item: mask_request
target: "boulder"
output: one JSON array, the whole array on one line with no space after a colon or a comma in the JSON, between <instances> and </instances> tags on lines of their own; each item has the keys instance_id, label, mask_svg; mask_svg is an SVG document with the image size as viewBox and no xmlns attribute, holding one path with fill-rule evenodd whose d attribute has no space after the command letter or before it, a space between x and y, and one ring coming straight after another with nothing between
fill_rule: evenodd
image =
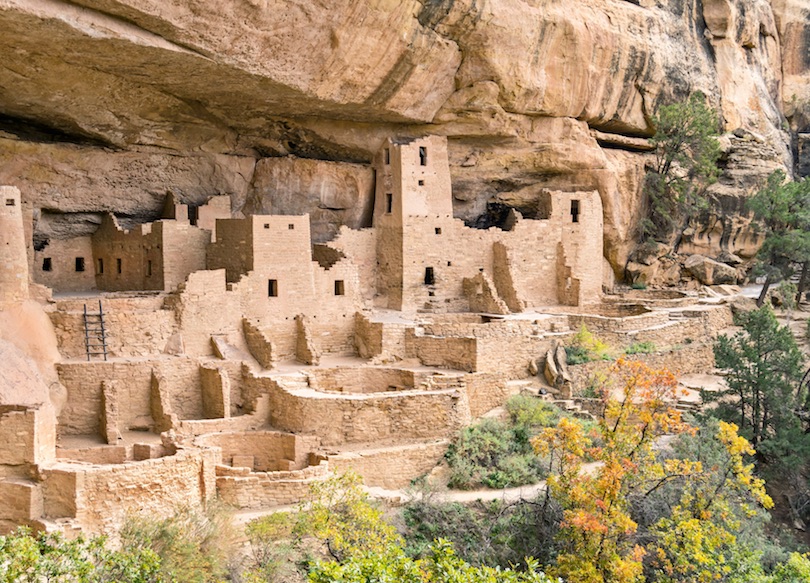
<instances>
[{"instance_id":1,"label":"boulder","mask_svg":"<svg viewBox=\"0 0 810 583\"><path fill-rule=\"evenodd\" d=\"M684 263L684 267L697 279L704 285L731 284L735 284L737 279L737 272L733 267L713 260L707 257L695 254L688 257Z\"/></svg>"}]
</instances>

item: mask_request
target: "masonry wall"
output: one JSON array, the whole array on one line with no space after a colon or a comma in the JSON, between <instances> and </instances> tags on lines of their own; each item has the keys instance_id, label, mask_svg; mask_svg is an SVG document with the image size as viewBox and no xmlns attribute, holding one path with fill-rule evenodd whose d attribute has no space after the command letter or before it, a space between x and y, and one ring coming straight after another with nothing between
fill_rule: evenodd
<instances>
[{"instance_id":1,"label":"masonry wall","mask_svg":"<svg viewBox=\"0 0 810 583\"><path fill-rule=\"evenodd\" d=\"M342 452L328 457L330 466L337 474L351 470L362 476L365 486L380 487L388 489L407 488L413 480L429 472L441 462L447 449L448 441L440 440L429 443L407 444L393 447L370 449L354 452Z\"/></svg>"},{"instance_id":2,"label":"masonry wall","mask_svg":"<svg viewBox=\"0 0 810 583\"><path fill-rule=\"evenodd\" d=\"M241 276L246 274L254 268L253 248L253 221L241 219L217 219L216 224L216 240L208 247L207 256L207 269L212 270L224 269L226 273L226 279L228 283L238 281Z\"/></svg>"},{"instance_id":3,"label":"masonry wall","mask_svg":"<svg viewBox=\"0 0 810 583\"><path fill-rule=\"evenodd\" d=\"M160 295L135 297L103 297L102 304L105 316L106 339L109 355L113 357L139 357L162 354L171 336L179 330L174 312L163 307L164 298ZM49 314L55 329L60 352L65 359L86 359L83 306L87 303L88 313L98 313L98 300L67 299L57 301L57 309Z\"/></svg>"},{"instance_id":4,"label":"masonry wall","mask_svg":"<svg viewBox=\"0 0 810 583\"><path fill-rule=\"evenodd\" d=\"M300 470L279 472L250 472L248 468L230 468L217 466L217 492L220 500L224 503L239 509L263 509L296 504L305 499L309 493L310 485L314 482L326 479L329 475L328 463L321 464Z\"/></svg>"},{"instance_id":5,"label":"masonry wall","mask_svg":"<svg viewBox=\"0 0 810 583\"><path fill-rule=\"evenodd\" d=\"M314 436L304 436L272 431L252 431L248 432L235 432L212 434L199 437L194 444L221 448L220 464L235 466L233 457L252 457L254 462L251 471L266 472L301 470L309 466L310 454L320 446L320 440Z\"/></svg>"},{"instance_id":6,"label":"masonry wall","mask_svg":"<svg viewBox=\"0 0 810 583\"><path fill-rule=\"evenodd\" d=\"M211 236L209 232L186 223L180 222L159 221L153 225L153 241L157 243L156 261L163 264L153 268L153 274L157 274L162 281L158 281L154 287L146 285L147 289L171 290L185 282L190 273L206 268L206 252Z\"/></svg>"},{"instance_id":7,"label":"masonry wall","mask_svg":"<svg viewBox=\"0 0 810 583\"><path fill-rule=\"evenodd\" d=\"M43 405L37 408L8 405L0 405L0 477L34 477L36 465L49 463L55 459L55 418L53 410L49 405Z\"/></svg>"},{"instance_id":8,"label":"masonry wall","mask_svg":"<svg viewBox=\"0 0 810 583\"><path fill-rule=\"evenodd\" d=\"M324 446L352 443L376 442L389 439L399 440L441 438L449 436L469 422L469 410L464 393L454 390L332 396L311 390L295 391L277 388L270 391L271 414L271 425L280 430L320 436Z\"/></svg>"},{"instance_id":9,"label":"masonry wall","mask_svg":"<svg viewBox=\"0 0 810 583\"><path fill-rule=\"evenodd\" d=\"M196 450L183 450L172 456L110 466L64 466L59 470L43 470L46 487L45 503L46 515L56 517L73 515L86 534L115 534L128 516L165 517L184 507L199 507L215 493L215 482L213 453ZM75 483L71 492L71 482Z\"/></svg>"},{"instance_id":10,"label":"masonry wall","mask_svg":"<svg viewBox=\"0 0 810 583\"><path fill-rule=\"evenodd\" d=\"M62 292L92 290L96 288L95 269L93 261L92 237L87 236L63 240L52 239L42 251L34 251L33 278L35 282L45 285L58 292ZM77 271L77 259L83 260L83 271Z\"/></svg>"},{"instance_id":11,"label":"masonry wall","mask_svg":"<svg viewBox=\"0 0 810 583\"><path fill-rule=\"evenodd\" d=\"M118 402L121 430L148 430L154 426L150 405L150 394L153 370L167 380L165 386L169 392L168 397L174 412L181 419L203 419L202 395L198 362L191 358L167 358L146 361L124 361L61 363L57 365L60 381L67 390L67 401L59 416L59 433L66 435L94 435L100 432L101 392L101 381L115 382L118 388Z\"/></svg>"},{"instance_id":12,"label":"masonry wall","mask_svg":"<svg viewBox=\"0 0 810 583\"><path fill-rule=\"evenodd\" d=\"M6 186L0 186L0 304L25 300L28 296L29 268L24 231L21 199L20 192L16 187Z\"/></svg>"}]
</instances>

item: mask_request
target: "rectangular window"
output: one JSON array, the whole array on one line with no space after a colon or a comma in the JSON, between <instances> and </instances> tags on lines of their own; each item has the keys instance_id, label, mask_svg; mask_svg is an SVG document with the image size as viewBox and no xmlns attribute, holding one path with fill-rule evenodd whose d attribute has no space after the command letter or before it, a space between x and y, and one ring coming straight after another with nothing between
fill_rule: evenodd
<instances>
[{"instance_id":1,"label":"rectangular window","mask_svg":"<svg viewBox=\"0 0 810 583\"><path fill-rule=\"evenodd\" d=\"M294 230L295 226L294 224L288 224L288 230Z\"/></svg>"},{"instance_id":2,"label":"rectangular window","mask_svg":"<svg viewBox=\"0 0 810 583\"><path fill-rule=\"evenodd\" d=\"M435 285L435 278L434 271L433 267L426 267L425 271L424 282L425 285Z\"/></svg>"},{"instance_id":3,"label":"rectangular window","mask_svg":"<svg viewBox=\"0 0 810 583\"><path fill-rule=\"evenodd\" d=\"M76 257L75 260L75 271L78 272L84 272L85 270L85 259L82 257Z\"/></svg>"},{"instance_id":4,"label":"rectangular window","mask_svg":"<svg viewBox=\"0 0 810 583\"><path fill-rule=\"evenodd\" d=\"M268 282L268 297L278 297L278 283L276 279L269 279Z\"/></svg>"},{"instance_id":5,"label":"rectangular window","mask_svg":"<svg viewBox=\"0 0 810 583\"><path fill-rule=\"evenodd\" d=\"M8 206L15 206L15 199L6 199L5 201L5 205Z\"/></svg>"},{"instance_id":6,"label":"rectangular window","mask_svg":"<svg viewBox=\"0 0 810 583\"><path fill-rule=\"evenodd\" d=\"M386 165L389 165L390 163L390 150L389 148L385 148L384 153L384 161Z\"/></svg>"},{"instance_id":7,"label":"rectangular window","mask_svg":"<svg viewBox=\"0 0 810 583\"><path fill-rule=\"evenodd\" d=\"M152 275L152 262L153 261L149 260L147 262L147 274L146 272L147 277L151 277Z\"/></svg>"},{"instance_id":8,"label":"rectangular window","mask_svg":"<svg viewBox=\"0 0 810 583\"><path fill-rule=\"evenodd\" d=\"M424 186L425 182L424 180L418 180L418 185L420 186Z\"/></svg>"},{"instance_id":9,"label":"rectangular window","mask_svg":"<svg viewBox=\"0 0 810 583\"><path fill-rule=\"evenodd\" d=\"M97 271L99 275L103 274L104 272L104 263L102 258L99 258L98 261L98 269Z\"/></svg>"},{"instance_id":10,"label":"rectangular window","mask_svg":"<svg viewBox=\"0 0 810 583\"><path fill-rule=\"evenodd\" d=\"M196 226L198 222L198 207L189 205L188 208L188 213L189 221L191 225Z\"/></svg>"},{"instance_id":11,"label":"rectangular window","mask_svg":"<svg viewBox=\"0 0 810 583\"><path fill-rule=\"evenodd\" d=\"M421 166L427 166L427 148L425 147L419 147L419 151L420 163Z\"/></svg>"},{"instance_id":12,"label":"rectangular window","mask_svg":"<svg viewBox=\"0 0 810 583\"><path fill-rule=\"evenodd\" d=\"M334 285L334 294L337 296L341 296L345 295L344 281L342 280L335 280Z\"/></svg>"},{"instance_id":13,"label":"rectangular window","mask_svg":"<svg viewBox=\"0 0 810 583\"><path fill-rule=\"evenodd\" d=\"M392 213L393 205L393 195L390 193L386 193L386 213L388 214Z\"/></svg>"},{"instance_id":14,"label":"rectangular window","mask_svg":"<svg viewBox=\"0 0 810 583\"><path fill-rule=\"evenodd\" d=\"M580 210L579 200L571 200L571 214L573 223L578 223L579 216Z\"/></svg>"},{"instance_id":15,"label":"rectangular window","mask_svg":"<svg viewBox=\"0 0 810 583\"><path fill-rule=\"evenodd\" d=\"M441 235L442 233L442 229L439 227L434 228L436 236L437 235Z\"/></svg>"},{"instance_id":16,"label":"rectangular window","mask_svg":"<svg viewBox=\"0 0 810 583\"><path fill-rule=\"evenodd\" d=\"M269 223L265 223L264 226L265 229L269 229L270 228L270 224Z\"/></svg>"},{"instance_id":17,"label":"rectangular window","mask_svg":"<svg viewBox=\"0 0 810 583\"><path fill-rule=\"evenodd\" d=\"M117 268L117 272L118 274L122 274L122 260L121 258L117 258L116 261Z\"/></svg>"},{"instance_id":18,"label":"rectangular window","mask_svg":"<svg viewBox=\"0 0 810 583\"><path fill-rule=\"evenodd\" d=\"M44 258L43 260L42 269L43 271L48 272L52 271L52 258Z\"/></svg>"}]
</instances>

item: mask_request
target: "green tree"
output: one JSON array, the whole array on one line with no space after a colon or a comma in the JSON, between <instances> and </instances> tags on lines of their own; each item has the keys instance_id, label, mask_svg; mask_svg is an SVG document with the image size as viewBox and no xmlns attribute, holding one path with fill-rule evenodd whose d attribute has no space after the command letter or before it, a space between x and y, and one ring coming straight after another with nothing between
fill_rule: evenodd
<instances>
[{"instance_id":1,"label":"green tree","mask_svg":"<svg viewBox=\"0 0 810 583\"><path fill-rule=\"evenodd\" d=\"M744 329L731 337L724 335L719 336L713 348L717 366L726 372L727 389L704 394L704 400L717 402L716 416L738 423L741 431L752 443L762 460L774 462L778 461L787 467L795 466L798 456L803 456L807 450L807 440L795 411L804 407L803 396L797 391L801 376L803 357L789 328L779 324L771 308L765 306L759 309L739 316L737 321Z\"/></svg>"},{"instance_id":2,"label":"green tree","mask_svg":"<svg viewBox=\"0 0 810 583\"><path fill-rule=\"evenodd\" d=\"M787 181L784 172L777 170L768 177L766 184L755 196L750 199L748 205L764 232L765 239L757 255L757 264L754 272L766 275L766 280L757 302L758 306L762 305L771 284L793 276L793 264L801 264L802 272L798 292L799 297L810 283L810 202L810 180Z\"/></svg>"},{"instance_id":3,"label":"green tree","mask_svg":"<svg viewBox=\"0 0 810 583\"><path fill-rule=\"evenodd\" d=\"M6 536L0 536L0 583L37 583L45 581L58 581L67 583L161 583L168 580L161 575L159 556L149 549L137 548L126 548L119 550L111 550L105 546L106 540L102 537L87 539L81 536L69 541L58 533L40 533L32 534L30 530L22 528Z\"/></svg>"},{"instance_id":4,"label":"green tree","mask_svg":"<svg viewBox=\"0 0 810 583\"><path fill-rule=\"evenodd\" d=\"M642 240L656 239L669 242L674 234L686 227L695 214L707 207L705 192L707 187L716 181L718 173L717 163L720 153L720 147L716 137L719 133L719 119L715 111L707 105L705 95L699 91L692 94L685 102L662 106L653 120L656 131L651 140L655 154L654 164L645 177L645 189L650 207L649 218L642 223Z\"/></svg>"}]
</instances>

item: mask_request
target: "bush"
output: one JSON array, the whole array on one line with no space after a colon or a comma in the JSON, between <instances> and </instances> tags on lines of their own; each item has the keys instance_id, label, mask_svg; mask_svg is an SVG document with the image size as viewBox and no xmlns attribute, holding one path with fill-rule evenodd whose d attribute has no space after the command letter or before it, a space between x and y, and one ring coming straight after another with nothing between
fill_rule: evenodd
<instances>
[{"instance_id":1,"label":"bush","mask_svg":"<svg viewBox=\"0 0 810 583\"><path fill-rule=\"evenodd\" d=\"M568 363L573 365L580 364L597 360L608 360L612 359L610 346L597 338L589 331L587 327L583 324L577 333L572 339L570 345L565 348Z\"/></svg>"},{"instance_id":2,"label":"bush","mask_svg":"<svg viewBox=\"0 0 810 583\"><path fill-rule=\"evenodd\" d=\"M625 350L625 354L629 355L638 354L649 354L655 352L657 348L654 343L649 341L643 342L636 342L632 344Z\"/></svg>"},{"instance_id":3,"label":"bush","mask_svg":"<svg viewBox=\"0 0 810 583\"><path fill-rule=\"evenodd\" d=\"M122 543L125 548L154 552L161 558L160 575L167 580L201 583L224 580L237 568L235 564L237 543L230 513L222 505L212 504L204 511L190 507L179 508L171 517L163 519L148 517L130 517L120 533Z\"/></svg>"},{"instance_id":4,"label":"bush","mask_svg":"<svg viewBox=\"0 0 810 583\"><path fill-rule=\"evenodd\" d=\"M636 281L631 284L631 289L638 290L646 290L648 285L644 282L640 281Z\"/></svg>"},{"instance_id":5,"label":"bush","mask_svg":"<svg viewBox=\"0 0 810 583\"><path fill-rule=\"evenodd\" d=\"M501 421L492 419L485 419L464 429L458 438L448 449L446 456L451 469L449 484L451 488L470 489L481 486L497 489L533 483L543 478L539 460L534 454L530 442L530 436L524 427L513 427Z\"/></svg>"}]
</instances>

